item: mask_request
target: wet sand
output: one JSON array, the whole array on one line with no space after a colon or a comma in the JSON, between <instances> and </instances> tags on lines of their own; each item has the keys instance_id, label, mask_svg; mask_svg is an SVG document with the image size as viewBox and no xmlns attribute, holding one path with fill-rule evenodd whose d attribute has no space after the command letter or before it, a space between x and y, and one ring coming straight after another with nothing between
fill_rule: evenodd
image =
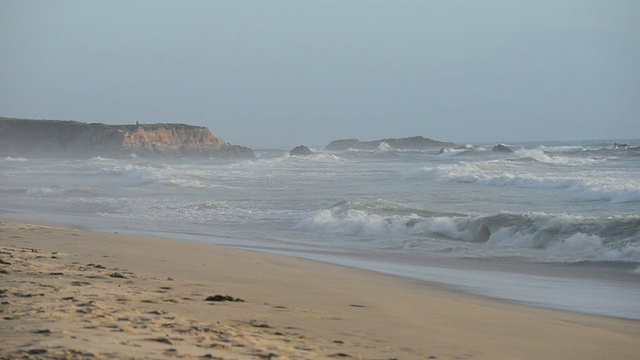
<instances>
[{"instance_id":1,"label":"wet sand","mask_svg":"<svg viewBox=\"0 0 640 360\"><path fill-rule=\"evenodd\" d=\"M640 321L627 320L515 305L451 291L420 282L376 273L292 258L263 254L192 242L126 235L92 232L58 226L35 225L1 218L0 234L0 358L106 358L130 359L153 358L292 359L543 359L635 359L640 352Z\"/></svg>"}]
</instances>

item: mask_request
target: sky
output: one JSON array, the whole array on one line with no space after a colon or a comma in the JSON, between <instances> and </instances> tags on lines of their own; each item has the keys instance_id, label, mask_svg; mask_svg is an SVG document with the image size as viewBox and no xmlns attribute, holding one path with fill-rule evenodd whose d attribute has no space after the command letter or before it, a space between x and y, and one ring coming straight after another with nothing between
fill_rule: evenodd
<instances>
[{"instance_id":1,"label":"sky","mask_svg":"<svg viewBox=\"0 0 640 360\"><path fill-rule=\"evenodd\" d=\"M518 1L430 0L402 1L355 0L167 1L66 1L0 0L0 117L71 120L117 124L171 122L207 126L213 134L230 143L258 148L287 148L302 144L318 148L336 139L353 138L364 140L421 135L439 140L466 143L557 140L640 139L640 1L562 0Z\"/></svg>"}]
</instances>

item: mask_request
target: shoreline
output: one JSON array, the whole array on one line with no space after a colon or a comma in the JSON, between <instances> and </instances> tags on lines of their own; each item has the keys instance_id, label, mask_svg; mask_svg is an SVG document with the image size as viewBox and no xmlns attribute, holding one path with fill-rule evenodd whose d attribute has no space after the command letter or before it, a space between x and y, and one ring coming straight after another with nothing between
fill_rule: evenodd
<instances>
[{"instance_id":1,"label":"shoreline","mask_svg":"<svg viewBox=\"0 0 640 360\"><path fill-rule=\"evenodd\" d=\"M566 359L633 358L640 352L640 322L636 321L517 305L449 290L411 279L306 260L193 242L129 235L102 233L57 226L27 224L2 218L0 226L1 255L8 274L3 274L2 332L12 335L2 340L0 359L20 354L37 358L52 358L61 353L82 358L76 352L89 352L96 357L140 358L146 356L196 358L209 355L213 358L329 358L344 357L367 359L395 358L410 359L436 358L441 359L468 358L504 359L549 357ZM240 298L245 302L212 302L205 299L216 294Z\"/></svg>"},{"instance_id":2,"label":"shoreline","mask_svg":"<svg viewBox=\"0 0 640 360\"><path fill-rule=\"evenodd\" d=\"M140 236L147 236L208 244L261 253L278 255L378 273L424 282L425 284L507 303L625 319L640 320L640 288L638 284L638 274L630 270L633 266L610 266L606 270L602 264L591 265L587 263L531 263L501 259L429 257L367 252L344 248L335 249L315 245L272 242L228 237L204 234L126 229L123 233L119 227L96 228L95 225L83 229L100 232L117 232ZM67 226L76 227L75 223L67 223Z\"/></svg>"}]
</instances>

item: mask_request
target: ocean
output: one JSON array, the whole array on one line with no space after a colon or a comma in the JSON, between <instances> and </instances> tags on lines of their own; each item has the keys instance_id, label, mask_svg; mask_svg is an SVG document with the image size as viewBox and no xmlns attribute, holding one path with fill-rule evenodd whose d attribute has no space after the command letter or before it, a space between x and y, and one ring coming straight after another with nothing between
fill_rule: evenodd
<instances>
[{"instance_id":1,"label":"ocean","mask_svg":"<svg viewBox=\"0 0 640 360\"><path fill-rule=\"evenodd\" d=\"M490 145L469 145L459 148L401 152L383 144L374 151L325 152L319 149L311 156L289 156L288 150L257 150L255 160L166 160L93 158L86 160L0 158L0 214L7 217L63 223L92 230L152 235L204 242L309 259L382 272L434 283L450 288L522 304L640 320L640 140L527 143L507 143L514 153L495 153ZM614 147L613 143L627 143L627 147Z\"/></svg>"}]
</instances>

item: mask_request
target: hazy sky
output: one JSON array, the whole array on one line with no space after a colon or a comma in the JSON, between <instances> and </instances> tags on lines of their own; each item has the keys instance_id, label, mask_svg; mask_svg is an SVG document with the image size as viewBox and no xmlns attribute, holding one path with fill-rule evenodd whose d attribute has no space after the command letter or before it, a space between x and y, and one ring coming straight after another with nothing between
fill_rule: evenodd
<instances>
[{"instance_id":1,"label":"hazy sky","mask_svg":"<svg viewBox=\"0 0 640 360\"><path fill-rule=\"evenodd\" d=\"M142 122L176 122L207 126L216 135L229 142L255 148L299 145L322 146L337 138L373 139L419 135L461 143L531 140L640 138L640 1L589 0L419 1L293 1L48 1L0 0L0 116L74 120L115 124Z\"/></svg>"}]
</instances>

